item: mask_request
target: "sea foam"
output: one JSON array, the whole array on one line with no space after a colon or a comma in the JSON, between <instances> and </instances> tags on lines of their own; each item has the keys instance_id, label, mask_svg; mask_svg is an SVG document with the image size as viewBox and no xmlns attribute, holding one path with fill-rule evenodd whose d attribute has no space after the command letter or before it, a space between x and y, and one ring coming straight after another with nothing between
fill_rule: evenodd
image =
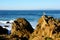
<instances>
[{"instance_id":1,"label":"sea foam","mask_svg":"<svg viewBox=\"0 0 60 40\"><path fill-rule=\"evenodd\" d=\"M8 21L0 21L0 26L2 26L3 28L7 28L5 29L11 30L12 22L15 20L12 20ZM7 26L9 27L4 27ZM10 23L7 23L8 22Z\"/></svg>"}]
</instances>

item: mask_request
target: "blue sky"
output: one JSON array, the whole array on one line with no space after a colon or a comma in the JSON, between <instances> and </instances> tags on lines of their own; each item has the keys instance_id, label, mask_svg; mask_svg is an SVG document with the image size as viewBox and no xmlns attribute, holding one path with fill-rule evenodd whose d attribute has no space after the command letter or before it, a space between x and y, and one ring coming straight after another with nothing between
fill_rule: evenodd
<instances>
[{"instance_id":1,"label":"blue sky","mask_svg":"<svg viewBox=\"0 0 60 40\"><path fill-rule=\"evenodd\" d=\"M48 10L51 9L49 10L53 9L51 10L57 9L55 10L60 10L60 0L0 0L0 10L46 10L46 9Z\"/></svg>"}]
</instances>

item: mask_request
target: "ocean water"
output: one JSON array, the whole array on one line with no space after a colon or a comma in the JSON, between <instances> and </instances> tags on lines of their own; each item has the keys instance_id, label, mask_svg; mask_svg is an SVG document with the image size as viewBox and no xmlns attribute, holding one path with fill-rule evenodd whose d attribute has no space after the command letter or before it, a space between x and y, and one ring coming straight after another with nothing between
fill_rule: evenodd
<instances>
[{"instance_id":1,"label":"ocean water","mask_svg":"<svg viewBox=\"0 0 60 40\"><path fill-rule=\"evenodd\" d=\"M28 20L32 26L34 28L35 28L39 19L43 14L44 11L45 13L45 15L51 16L55 18L60 18L60 10L0 10L0 26L2 26L2 27L7 29L10 30L11 30L11 24L15 19L20 18L24 18ZM5 22L9 21L11 23L8 24ZM10 26L8 27L4 27L5 25Z\"/></svg>"}]
</instances>

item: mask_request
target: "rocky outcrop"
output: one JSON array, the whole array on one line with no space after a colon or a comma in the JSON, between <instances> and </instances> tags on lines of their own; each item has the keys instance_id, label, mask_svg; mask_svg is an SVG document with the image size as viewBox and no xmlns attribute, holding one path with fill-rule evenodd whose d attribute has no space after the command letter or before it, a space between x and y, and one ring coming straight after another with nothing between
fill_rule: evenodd
<instances>
[{"instance_id":1,"label":"rocky outcrop","mask_svg":"<svg viewBox=\"0 0 60 40\"><path fill-rule=\"evenodd\" d=\"M12 24L11 37L12 39L15 38L14 40L17 39L24 40L28 40L30 35L33 31L33 29L29 22L25 19L23 18L19 18L12 23Z\"/></svg>"},{"instance_id":2,"label":"rocky outcrop","mask_svg":"<svg viewBox=\"0 0 60 40\"><path fill-rule=\"evenodd\" d=\"M54 18L50 16L45 15L43 16L39 19L39 20L35 30L34 31L30 37L30 39L28 40L60 40L60 21L56 19L54 19Z\"/></svg>"},{"instance_id":3,"label":"rocky outcrop","mask_svg":"<svg viewBox=\"0 0 60 40\"><path fill-rule=\"evenodd\" d=\"M8 34L8 30L4 28L1 26L0 27L0 35L4 34Z\"/></svg>"},{"instance_id":4,"label":"rocky outcrop","mask_svg":"<svg viewBox=\"0 0 60 40\"><path fill-rule=\"evenodd\" d=\"M58 19L56 19L50 16L45 15L43 16L39 19L39 20L35 30L33 29L31 25L27 20L23 18L19 18L12 23L12 27L11 34L9 35L0 35L0 39L1 40L60 40L60 20ZM3 34L5 32L6 33L7 33L4 28L3 30L1 26L0 28L0 32L2 32L0 34ZM6 25L6 27L7 27L7 26ZM3 31L4 31L4 32L3 32Z\"/></svg>"}]
</instances>

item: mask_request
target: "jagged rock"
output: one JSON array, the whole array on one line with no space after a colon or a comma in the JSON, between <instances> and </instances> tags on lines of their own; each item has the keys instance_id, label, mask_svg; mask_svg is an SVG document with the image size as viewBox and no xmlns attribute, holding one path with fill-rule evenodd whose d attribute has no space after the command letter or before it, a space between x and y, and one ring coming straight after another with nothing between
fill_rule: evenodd
<instances>
[{"instance_id":1,"label":"jagged rock","mask_svg":"<svg viewBox=\"0 0 60 40\"><path fill-rule=\"evenodd\" d=\"M23 18L19 18L12 23L11 38L13 38L13 39L15 40L15 39L20 39L20 40L28 40L29 37L30 35L33 32L33 29L32 26L30 24L26 19ZM14 38L16 38L14 39Z\"/></svg>"},{"instance_id":2,"label":"jagged rock","mask_svg":"<svg viewBox=\"0 0 60 40\"><path fill-rule=\"evenodd\" d=\"M46 40L46 38L50 40L51 39L51 40L56 40L57 39L57 40L60 40L59 38L60 38L60 21L56 19L54 19L53 17L45 15L40 18L36 27L36 28L32 34L32 35L31 35L29 40ZM49 39L49 38L51 38Z\"/></svg>"},{"instance_id":3,"label":"jagged rock","mask_svg":"<svg viewBox=\"0 0 60 40\"><path fill-rule=\"evenodd\" d=\"M3 29L1 25L0 27L0 35L4 34L8 34L8 30L4 28Z\"/></svg>"}]
</instances>

